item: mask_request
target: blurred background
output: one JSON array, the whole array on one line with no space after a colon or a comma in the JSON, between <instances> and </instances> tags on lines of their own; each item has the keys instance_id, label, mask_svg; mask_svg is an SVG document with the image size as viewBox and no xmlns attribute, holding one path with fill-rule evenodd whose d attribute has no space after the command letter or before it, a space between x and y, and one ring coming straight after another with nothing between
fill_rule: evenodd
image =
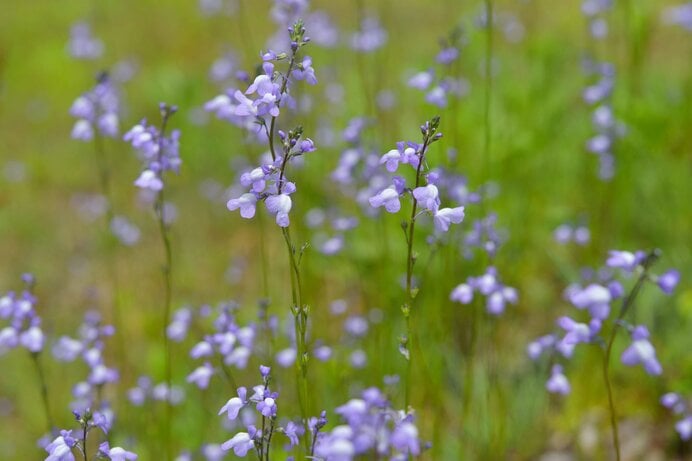
<instances>
[{"instance_id":1,"label":"blurred background","mask_svg":"<svg viewBox=\"0 0 692 461\"><path fill-rule=\"evenodd\" d=\"M368 386L383 386L384 376L403 375L406 366L397 348L404 329L401 311L406 244L400 230L400 216L367 213L331 176L348 144L343 133L355 117L366 117L358 149L381 156L401 140L420 141L419 124L440 114L443 139L430 150L429 161L465 177L469 191L482 191L482 202L467 204L465 222L451 231L445 245L428 245L424 230L415 244L419 257L415 274L420 291L415 304L413 396L421 438L433 444L421 459L609 459L610 449L606 395L600 380L600 352L581 350L565 370L572 384L572 395L558 399L544 391L550 365L530 362L525 352L528 342L555 329L554 319L571 311L562 291L588 269L601 267L609 250L662 249L660 268L676 267L682 274L680 286L670 298L648 287L637 300L636 321L648 324L665 373L657 378L613 361L614 386L626 459L692 459L690 444L679 440L671 413L658 400L669 389L692 396L692 288L690 284L692 219L692 49L690 11L671 1L618 1L589 17L589 1L492 0L492 26L489 30L485 2L393 0L311 1L306 21L317 86L300 83L292 90L299 106L281 126L301 124L318 148L291 177L298 186L291 215L295 241L311 243L302 261L305 300L311 307L311 339L332 348L330 360L310 362L311 414L335 408ZM121 138L104 140L103 149L110 173L114 213L123 217L116 244L107 229L94 145L71 139L73 100L93 87L100 72L108 71L120 96L120 134L145 118L157 124L159 101L179 106L170 126L181 130L181 172L167 183L173 254L173 309L235 302L240 323L257 322L263 300L280 320L273 345L261 339L246 369L234 371L235 381L249 386L258 381L257 367L290 345L288 265L281 235L268 214L247 222L225 208L238 177L267 150L244 131L205 112L203 105L228 87L245 88L233 78L240 69L254 77L261 54L284 29L272 14L272 2L260 0L78 1L4 0L0 17L0 293L21 289L21 273L33 272L47 346L42 358L55 425L67 428L75 423L69 407L73 385L84 379L85 365L53 361L49 347L60 335L74 335L86 312L96 311L117 329L104 350L121 379L103 390L117 414L111 439L140 453L140 459L157 459L161 406L135 407L125 397L141 375L162 379L162 252L155 218L133 184L141 169L135 153ZM43 459L37 441L47 431L33 362L25 350L11 350L0 357L0 459ZM201 326L173 345L174 377L187 397L174 411L175 450L198 454L202 443L219 443L231 437L216 413L235 391L217 375L206 392L184 382L196 365L187 352L205 333ZM585 89L599 80L593 64L606 62L613 85L609 101L620 127L613 149L612 179L592 149L594 106L584 100ZM519 290L519 302L499 317L489 316L481 302L466 306L448 301L451 290L468 277L481 275L489 263L496 266L506 284ZM492 257L464 244L476 221L493 214L499 248ZM449 84L444 102L410 85L412 76L431 69ZM554 231L563 224L588 229L591 237L580 244L556 242ZM290 410L294 371L276 366L276 382ZM338 233L318 217L350 219L358 225ZM458 48L459 57L447 66L435 61L440 49ZM70 44L85 34L94 40L80 58ZM392 386L392 399L402 406L402 388ZM616 356L629 343L624 335L616 344ZM356 317L366 330L352 327Z\"/></svg>"}]
</instances>

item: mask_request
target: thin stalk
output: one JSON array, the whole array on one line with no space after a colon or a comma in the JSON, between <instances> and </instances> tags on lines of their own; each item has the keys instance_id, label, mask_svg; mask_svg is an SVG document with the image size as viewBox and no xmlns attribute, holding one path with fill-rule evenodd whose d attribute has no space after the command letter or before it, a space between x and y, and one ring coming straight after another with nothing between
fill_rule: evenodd
<instances>
[{"instance_id":1,"label":"thin stalk","mask_svg":"<svg viewBox=\"0 0 692 461\"><path fill-rule=\"evenodd\" d=\"M51 433L55 426L54 426L50 411L48 393L47 384L43 370L39 361L39 353L31 353L32 360L35 366L39 381L41 397L44 410L49 433Z\"/></svg>"},{"instance_id":2,"label":"thin stalk","mask_svg":"<svg viewBox=\"0 0 692 461\"><path fill-rule=\"evenodd\" d=\"M410 318L411 314L414 297L412 290L412 280L415 261L413 254L413 246L415 227L417 208L418 203L416 198L412 194L413 202L411 213L406 233L407 247L406 297L407 301L402 310L404 314L406 331L406 347L408 352L405 385L405 398L404 409L407 410L410 402L411 382L413 356L412 351L412 331ZM418 165L416 171L416 177L414 189L420 187L421 172L425 159L425 155L429 142L429 138L426 134L419 158Z\"/></svg>"},{"instance_id":3,"label":"thin stalk","mask_svg":"<svg viewBox=\"0 0 692 461\"><path fill-rule=\"evenodd\" d=\"M88 425L84 423L83 427L83 431L82 448L83 448L82 452L84 460L84 461L88 461L87 450L87 443L88 429Z\"/></svg>"},{"instance_id":4,"label":"thin stalk","mask_svg":"<svg viewBox=\"0 0 692 461\"><path fill-rule=\"evenodd\" d=\"M613 325L604 353L602 370L608 398L612 438L616 454L616 461L621 461L620 445L618 431L618 425L615 406L609 372L609 368L612 350L615 338L624 317L633 304L636 298L648 276L648 269L653 262L658 258L658 252L655 251L650 253L642 264L644 268L636 283L628 295L623 301L620 311Z\"/></svg>"},{"instance_id":5,"label":"thin stalk","mask_svg":"<svg viewBox=\"0 0 692 461\"><path fill-rule=\"evenodd\" d=\"M493 4L492 0L485 0L486 18L486 39L485 43L486 47L484 73L485 82L484 103L484 143L483 154L484 160L483 164L484 168L483 175L484 180L489 178L490 170L491 141L492 137L492 127L490 114L492 90L492 72L493 50ZM481 201L482 206L485 201Z\"/></svg>"},{"instance_id":6,"label":"thin stalk","mask_svg":"<svg viewBox=\"0 0 692 461\"><path fill-rule=\"evenodd\" d=\"M298 399L304 428L306 435L308 432L308 421L306 405L307 401L307 351L306 342L307 312L305 307L302 303L302 292L299 268L295 253L295 247L292 242L289 227L283 227L282 231L288 251L289 258L292 301L293 305L291 310L294 317L294 328L296 340L297 355L296 362L297 388ZM309 442L307 437L303 437L306 453L309 449Z\"/></svg>"},{"instance_id":7,"label":"thin stalk","mask_svg":"<svg viewBox=\"0 0 692 461\"><path fill-rule=\"evenodd\" d=\"M270 426L269 431L266 442L265 459L266 461L270 461L270 456L269 456L271 444L271 441L273 434L274 431L275 417L272 417L270 421Z\"/></svg>"},{"instance_id":8,"label":"thin stalk","mask_svg":"<svg viewBox=\"0 0 692 461\"><path fill-rule=\"evenodd\" d=\"M290 227L282 227L282 232L288 253L292 303L291 311L294 317L294 329L296 340L297 355L296 360L296 380L297 392L302 421L305 433L308 434L307 398L308 390L307 375L307 360L308 354L306 346L307 310L302 301L302 291L299 264L296 258L296 250L290 235ZM296 49L291 54L289 64L280 89L281 97L286 93L288 82L296 60ZM267 135L272 160L276 160L276 154L274 142L274 137L276 126L276 117L272 117ZM290 156L290 152L284 152L280 170L278 185L278 193L281 194L285 170ZM309 442L306 435L303 440L306 455L310 449Z\"/></svg>"},{"instance_id":9,"label":"thin stalk","mask_svg":"<svg viewBox=\"0 0 692 461\"><path fill-rule=\"evenodd\" d=\"M172 286L171 269L172 271L172 253L170 239L167 227L165 221L164 211L165 199L164 188L158 191L155 204L155 211L158 222L160 235L165 257L162 269L164 280L164 315L162 333L163 333L164 353L164 368L165 380L167 388L166 411L166 420L164 424L166 449L167 459L172 459L172 449L171 445L172 435L172 414L173 410L170 398L172 383L172 368L170 348L170 343L167 332L167 328L170 322L171 310ZM163 144L167 122L171 114L167 111L163 116L162 124L160 129L159 138L158 161L162 166Z\"/></svg>"}]
</instances>

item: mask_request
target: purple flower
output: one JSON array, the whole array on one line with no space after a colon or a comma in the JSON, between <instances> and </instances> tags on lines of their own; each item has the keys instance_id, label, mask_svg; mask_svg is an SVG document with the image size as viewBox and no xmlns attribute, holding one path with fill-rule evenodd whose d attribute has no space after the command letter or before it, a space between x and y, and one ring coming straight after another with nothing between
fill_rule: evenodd
<instances>
[{"instance_id":1,"label":"purple flower","mask_svg":"<svg viewBox=\"0 0 692 461\"><path fill-rule=\"evenodd\" d=\"M44 448L49 454L45 461L75 461L75 457L72 453L71 448L72 445L68 445L68 444L64 435L61 435L55 439L49 444ZM67 433L69 434L69 430Z\"/></svg>"},{"instance_id":2,"label":"purple flower","mask_svg":"<svg viewBox=\"0 0 692 461\"><path fill-rule=\"evenodd\" d=\"M225 442L221 445L222 449L225 451L232 449L237 456L244 457L250 449L251 450L254 446L254 442L248 433L244 432L240 432L233 437L229 440Z\"/></svg>"},{"instance_id":3,"label":"purple flower","mask_svg":"<svg viewBox=\"0 0 692 461\"><path fill-rule=\"evenodd\" d=\"M237 417L240 410L245 404L246 397L247 391L245 387L240 387L237 392L239 397L234 397L228 400L228 401L220 410L218 414L220 415L226 411L229 420L233 420Z\"/></svg>"},{"instance_id":4,"label":"purple flower","mask_svg":"<svg viewBox=\"0 0 692 461\"><path fill-rule=\"evenodd\" d=\"M276 402L274 397L270 396L263 399L262 401L258 402L256 408L263 416L268 417L276 416L277 408Z\"/></svg>"},{"instance_id":5,"label":"purple flower","mask_svg":"<svg viewBox=\"0 0 692 461\"><path fill-rule=\"evenodd\" d=\"M299 445L299 440L298 431L303 427L296 425L293 421L289 421L285 427L282 431L289 439L290 445L292 447Z\"/></svg>"},{"instance_id":6,"label":"purple flower","mask_svg":"<svg viewBox=\"0 0 692 461\"><path fill-rule=\"evenodd\" d=\"M33 353L37 353L41 351L43 347L45 339L44 335L40 327L36 326L32 326L21 334L19 337L19 343L28 350Z\"/></svg>"},{"instance_id":7,"label":"purple flower","mask_svg":"<svg viewBox=\"0 0 692 461\"><path fill-rule=\"evenodd\" d=\"M562 367L557 364L553 366L550 379L546 382L546 388L549 392L564 395L570 394L571 389L570 385L566 377L563 373Z\"/></svg>"},{"instance_id":8,"label":"purple flower","mask_svg":"<svg viewBox=\"0 0 692 461\"><path fill-rule=\"evenodd\" d=\"M291 211L292 203L290 196L284 193L284 194L275 195L267 197L265 203L268 211L272 214L276 215L276 223L281 227L288 227L290 222L288 213Z\"/></svg>"},{"instance_id":9,"label":"purple flower","mask_svg":"<svg viewBox=\"0 0 692 461\"><path fill-rule=\"evenodd\" d=\"M573 305L579 309L588 308L593 317L603 320L608 316L610 309L609 303L611 302L612 296L609 289L597 284L591 284L582 289L577 287L568 293L568 298Z\"/></svg>"},{"instance_id":10,"label":"purple flower","mask_svg":"<svg viewBox=\"0 0 692 461\"><path fill-rule=\"evenodd\" d=\"M305 56L302 61L302 62L298 64L296 69L292 73L293 77L297 80L305 80L308 84L313 85L317 84L317 79L315 75L315 71L312 65L312 60L309 56Z\"/></svg>"},{"instance_id":11,"label":"purple flower","mask_svg":"<svg viewBox=\"0 0 692 461\"><path fill-rule=\"evenodd\" d=\"M473 288L469 284L463 283L456 286L453 290L450 295L450 300L458 302L462 304L468 304L472 301L473 297Z\"/></svg>"},{"instance_id":12,"label":"purple flower","mask_svg":"<svg viewBox=\"0 0 692 461\"><path fill-rule=\"evenodd\" d=\"M678 433L683 440L687 441L692 438L692 415L690 415L676 423L675 428Z\"/></svg>"},{"instance_id":13,"label":"purple flower","mask_svg":"<svg viewBox=\"0 0 692 461\"><path fill-rule=\"evenodd\" d=\"M380 159L380 164L385 164L386 169L390 172L394 172L397 170L399 162L402 160L402 156L398 149L392 149L383 155Z\"/></svg>"},{"instance_id":14,"label":"purple flower","mask_svg":"<svg viewBox=\"0 0 692 461\"><path fill-rule=\"evenodd\" d=\"M403 454L409 454L415 456L420 455L420 445L418 437L418 431L415 425L409 422L404 421L395 428L391 436L391 443L394 448Z\"/></svg>"},{"instance_id":15,"label":"purple flower","mask_svg":"<svg viewBox=\"0 0 692 461\"><path fill-rule=\"evenodd\" d=\"M680 279L680 274L678 270L671 269L658 277L657 282L658 286L664 293L668 295L672 294Z\"/></svg>"},{"instance_id":16,"label":"purple flower","mask_svg":"<svg viewBox=\"0 0 692 461\"><path fill-rule=\"evenodd\" d=\"M436 230L440 232L447 232L449 228L450 223L458 224L462 222L464 218L464 206L453 208L445 208L437 210L434 214L433 220Z\"/></svg>"},{"instance_id":17,"label":"purple flower","mask_svg":"<svg viewBox=\"0 0 692 461\"><path fill-rule=\"evenodd\" d=\"M423 208L429 210L434 213L438 210L440 203L439 197L439 193L437 187L433 184L428 184L428 185L420 187L415 188L412 193L414 197Z\"/></svg>"},{"instance_id":18,"label":"purple flower","mask_svg":"<svg viewBox=\"0 0 692 461\"><path fill-rule=\"evenodd\" d=\"M384 206L387 212L394 213L398 212L400 210L401 206L399 199L399 194L397 191L395 186L389 186L374 196L369 199L369 202L372 207L376 208Z\"/></svg>"},{"instance_id":19,"label":"purple flower","mask_svg":"<svg viewBox=\"0 0 692 461\"><path fill-rule=\"evenodd\" d=\"M608 258L606 262L607 267L620 268L628 272L633 271L639 264L645 255L641 252L633 253L625 251L610 250Z\"/></svg>"},{"instance_id":20,"label":"purple flower","mask_svg":"<svg viewBox=\"0 0 692 461\"><path fill-rule=\"evenodd\" d=\"M644 366L646 372L651 375L660 375L663 369L657 359L655 349L648 339L649 333L646 327L640 325L634 328L631 334L633 342L622 354L621 359L624 365L633 366L640 364Z\"/></svg>"},{"instance_id":21,"label":"purple flower","mask_svg":"<svg viewBox=\"0 0 692 461\"><path fill-rule=\"evenodd\" d=\"M227 203L227 207L231 212L239 208L240 208L241 217L248 219L254 217L256 210L256 206L257 198L254 194L250 193L246 193L235 199L230 199Z\"/></svg>"},{"instance_id":22,"label":"purple flower","mask_svg":"<svg viewBox=\"0 0 692 461\"><path fill-rule=\"evenodd\" d=\"M201 389L206 389L208 386L210 380L214 373L214 369L210 363L206 362L205 364L199 367L192 372L187 378L187 383L193 383Z\"/></svg>"},{"instance_id":23,"label":"purple flower","mask_svg":"<svg viewBox=\"0 0 692 461\"><path fill-rule=\"evenodd\" d=\"M146 169L142 172L139 177L135 180L134 184L139 188L151 190L157 192L163 189L163 182L154 171Z\"/></svg>"},{"instance_id":24,"label":"purple flower","mask_svg":"<svg viewBox=\"0 0 692 461\"><path fill-rule=\"evenodd\" d=\"M428 88L433 80L433 75L432 71L423 71L425 72L420 72L414 75L409 79L407 83L409 87L415 88L420 90L424 90Z\"/></svg>"},{"instance_id":25,"label":"purple flower","mask_svg":"<svg viewBox=\"0 0 692 461\"><path fill-rule=\"evenodd\" d=\"M99 454L106 456L113 461L130 461L135 460L139 457L135 453L127 451L120 447L116 447L110 448L108 442L103 442L99 447Z\"/></svg>"}]
</instances>

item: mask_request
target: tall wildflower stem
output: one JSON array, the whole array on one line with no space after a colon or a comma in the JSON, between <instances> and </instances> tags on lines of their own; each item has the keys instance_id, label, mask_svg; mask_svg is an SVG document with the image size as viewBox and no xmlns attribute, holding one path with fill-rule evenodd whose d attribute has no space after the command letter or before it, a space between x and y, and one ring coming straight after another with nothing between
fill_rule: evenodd
<instances>
[{"instance_id":1,"label":"tall wildflower stem","mask_svg":"<svg viewBox=\"0 0 692 461\"><path fill-rule=\"evenodd\" d=\"M416 294L413 289L412 285L413 271L416 259L413 249L413 245L415 229L416 217L418 209L418 201L412 193L413 201L410 218L408 224L408 228L405 232L407 244L406 298L406 302L402 307L406 329L405 344L408 355L406 356L407 360L405 384L405 397L404 408L407 409L410 402L412 367L413 358L412 347L413 342L412 339L411 314L413 302ZM422 146L418 155L419 160L416 170L415 184L414 189L420 186L421 175L423 166L425 162L425 154L428 147L433 138L429 129L424 135L424 141ZM438 117L435 126L440 122Z\"/></svg>"},{"instance_id":2,"label":"tall wildflower stem","mask_svg":"<svg viewBox=\"0 0 692 461\"><path fill-rule=\"evenodd\" d=\"M34 364L37 374L39 382L42 403L45 415L49 433L53 430L54 426L50 411L48 393L47 384L44 373L43 369L39 360L39 353L33 352L31 355L32 361Z\"/></svg>"},{"instance_id":3,"label":"tall wildflower stem","mask_svg":"<svg viewBox=\"0 0 692 461\"><path fill-rule=\"evenodd\" d=\"M611 330L604 352L603 359L603 376L608 398L612 439L615 450L617 461L621 461L621 455L616 411L609 373L609 368L612 352L613 345L618 331L625 316L633 304L643 285L648 277L648 268L659 258L659 253L655 250L648 254L642 264L643 269L637 281L632 289L623 301L620 310Z\"/></svg>"},{"instance_id":4,"label":"tall wildflower stem","mask_svg":"<svg viewBox=\"0 0 692 461\"><path fill-rule=\"evenodd\" d=\"M167 327L170 322L171 310L172 286L172 252L169 234L164 215L165 199L164 188L161 188L157 194L155 205L155 211L159 227L159 231L164 252L164 263L162 270L164 281L164 314L162 331L164 348L164 368L165 382L167 387L166 412L166 416L164 426L167 459L172 459L171 435L172 421L172 404L170 397L172 382L172 367L170 347L170 343L167 332ZM173 112L165 108L162 114L162 122L158 142L159 147L158 152L158 158L159 164L162 164L163 149L163 141L168 120Z\"/></svg>"},{"instance_id":5,"label":"tall wildflower stem","mask_svg":"<svg viewBox=\"0 0 692 461\"><path fill-rule=\"evenodd\" d=\"M292 303L291 310L294 320L294 329L296 341L296 385L302 423L306 434L308 434L307 398L308 388L307 377L308 353L306 343L306 336L308 312L302 301L302 292L299 259L296 255L296 248L292 240L289 226L281 228L288 253ZM286 94L290 76L295 66L297 50L301 46L296 46L292 48L286 73L281 84L280 91L281 98ZM277 159L274 137L276 128L276 116L272 116L267 134L270 153L273 160ZM283 152L277 191L281 193L286 169L290 155L290 149ZM309 453L310 443L306 435L303 439L305 454ZM295 28L302 27L302 24L296 24Z\"/></svg>"}]
</instances>

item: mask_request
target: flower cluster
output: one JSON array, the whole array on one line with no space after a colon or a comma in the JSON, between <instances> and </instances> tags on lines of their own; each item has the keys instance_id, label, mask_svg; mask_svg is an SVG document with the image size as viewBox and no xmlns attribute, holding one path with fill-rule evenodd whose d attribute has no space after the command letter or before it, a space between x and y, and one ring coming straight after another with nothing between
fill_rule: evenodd
<instances>
[{"instance_id":1,"label":"flower cluster","mask_svg":"<svg viewBox=\"0 0 692 461\"><path fill-rule=\"evenodd\" d=\"M516 304L518 301L518 294L516 289L502 284L495 267L489 266L483 275L476 277L468 277L466 282L458 285L453 290L450 295L451 300L464 304L468 304L472 302L475 291L486 297L486 308L489 313L495 315L503 314L506 304Z\"/></svg>"},{"instance_id":2,"label":"flower cluster","mask_svg":"<svg viewBox=\"0 0 692 461\"><path fill-rule=\"evenodd\" d=\"M651 375L660 375L662 371L655 349L649 339L650 335L645 325L630 325L624 319L642 283L649 281L655 283L666 294L671 294L679 279L679 273L674 269L657 276L649 273L649 268L658 256L657 252L645 253L612 250L609 254L605 268L599 272L600 279L592 281L584 285L574 284L565 289L565 297L573 307L587 314L581 319L563 316L557 319L558 332L540 337L528 345L527 352L531 360L537 360L545 353L549 353L553 362L560 356L567 359L572 357L578 344L593 344L607 347L611 343L618 328L623 326L628 332L632 342L621 354L621 363L630 366L642 365L645 371ZM552 375L546 386L550 392L565 394L569 392L569 383L564 375L562 366L555 364L552 370ZM638 279L630 293L626 295L623 283L616 276L616 270L626 279L637 273ZM620 311L613 315L611 307L618 300L622 300ZM610 329L604 328L610 325Z\"/></svg>"},{"instance_id":3,"label":"flower cluster","mask_svg":"<svg viewBox=\"0 0 692 461\"><path fill-rule=\"evenodd\" d=\"M239 326L233 314L234 304L224 303L219 306L218 316L214 320L214 333L205 336L203 340L196 343L190 351L190 357L194 359L204 358L211 361L217 353L224 365L232 366L241 369L245 368L253 351L256 332L256 326L252 324L245 326ZM206 383L213 373L213 368L206 362L187 377L189 382L195 382L200 388L206 388ZM209 316L208 305L201 310L201 316Z\"/></svg>"},{"instance_id":4,"label":"flower cluster","mask_svg":"<svg viewBox=\"0 0 692 461\"><path fill-rule=\"evenodd\" d=\"M687 441L692 439L692 409L687 401L679 394L673 392L669 392L662 396L660 401L662 405L669 409L680 418L676 424L675 428L681 439Z\"/></svg>"},{"instance_id":5,"label":"flower cluster","mask_svg":"<svg viewBox=\"0 0 692 461\"><path fill-rule=\"evenodd\" d=\"M101 73L94 88L78 97L73 103L70 109L70 114L78 119L73 127L71 137L83 141L91 141L97 131L100 136L114 138L118 135L119 125L119 98L110 78L106 73Z\"/></svg>"},{"instance_id":6,"label":"flower cluster","mask_svg":"<svg viewBox=\"0 0 692 461\"><path fill-rule=\"evenodd\" d=\"M230 211L240 210L241 217L248 219L254 217L256 210L257 201L264 201L268 212L275 216L276 223L281 227L288 227L290 223L289 213L292 208L291 194L297 190L295 184L286 179L285 169L289 161L306 153L312 152L316 149L311 139L302 137L302 128L300 127L285 133L279 129L279 136L282 143L282 155L271 161L242 174L240 180L241 186L249 188L249 191L236 198L232 198L227 202L227 206Z\"/></svg>"},{"instance_id":7,"label":"flower cluster","mask_svg":"<svg viewBox=\"0 0 692 461\"><path fill-rule=\"evenodd\" d=\"M118 371L105 365L104 360L104 340L114 334L115 330L113 326L107 325L101 325L100 315L96 312L88 312L85 316L84 322L79 329L79 338L75 339L68 336L61 336L53 346L52 351L55 358L60 361L71 362L80 357L90 370L87 379L74 386L73 393L76 400L72 405L72 409L81 411L94 406L96 402L96 390L108 383L116 382L119 378Z\"/></svg>"},{"instance_id":8,"label":"flower cluster","mask_svg":"<svg viewBox=\"0 0 692 461\"><path fill-rule=\"evenodd\" d=\"M75 461L75 457L73 451L75 449L87 460L87 439L93 429L98 428L106 435L110 428L106 423L106 419L99 413L86 409L83 413L73 412L74 416L80 426L77 437L72 436L72 430L61 430L60 435L44 447L48 454L44 461ZM95 458L114 461L132 461L138 458L136 454L119 447L110 448L109 442L105 441L100 444Z\"/></svg>"},{"instance_id":9,"label":"flower cluster","mask_svg":"<svg viewBox=\"0 0 692 461\"><path fill-rule=\"evenodd\" d=\"M277 405L278 393L271 390L269 386L271 379L271 368L266 366L260 366L260 373L262 377L262 384L253 387L252 394L248 394L248 389L244 387L238 388L236 397L231 397L220 410L219 415L226 413L228 420L235 420L239 415L242 409L246 407L253 407L261 418L261 428L256 427L253 423L246 424L247 431L239 432L221 445L223 451L233 450L236 455L243 457L252 449L256 450L260 460L269 459L270 444L275 430L287 436L291 448L298 444L303 428L290 421L283 427L276 427L277 413L278 409Z\"/></svg>"},{"instance_id":10,"label":"flower cluster","mask_svg":"<svg viewBox=\"0 0 692 461\"><path fill-rule=\"evenodd\" d=\"M314 454L319 459L339 461L350 461L359 457L385 457L392 460L404 460L420 455L423 449L414 420L414 414L395 410L388 399L379 389L374 387L363 390L360 398L353 399L336 409L336 413L344 420L345 424L337 426L327 432L319 433L316 437Z\"/></svg>"},{"instance_id":11,"label":"flower cluster","mask_svg":"<svg viewBox=\"0 0 692 461\"><path fill-rule=\"evenodd\" d=\"M0 320L6 320L9 324L0 330L0 355L9 350L21 346L33 354L39 354L43 349L45 341L45 336L41 328L41 319L38 315L35 308L37 300L31 290L34 282L33 275L25 274L22 278L27 287L20 293L10 292L0 297Z\"/></svg>"},{"instance_id":12,"label":"flower cluster","mask_svg":"<svg viewBox=\"0 0 692 461\"><path fill-rule=\"evenodd\" d=\"M440 139L442 134L437 131L439 124L439 118L437 117L421 126L421 131L424 137L424 143L418 144L410 141L397 143L397 148L389 151L380 157L380 164L384 164L388 172L396 172L400 164L409 165L416 173L415 185L412 189L406 186L406 180L400 176L394 176L390 185L373 196L369 200L370 205L375 208L384 207L388 213L397 213L401 208L400 198L407 194L411 196L415 207L420 207L421 213L427 213L432 215L435 229L439 232L447 232L451 223L460 224L464 217L464 206L449 208L440 208L441 204L438 188L435 183L440 176L433 171L426 172L427 168L426 155L428 147L434 142ZM423 185L419 181L424 178L427 184ZM418 215L414 215L412 220L416 220Z\"/></svg>"},{"instance_id":13,"label":"flower cluster","mask_svg":"<svg viewBox=\"0 0 692 461\"><path fill-rule=\"evenodd\" d=\"M144 169L134 183L137 187L157 192L161 191L164 187L163 174L167 171L179 172L181 161L179 154L179 146L180 130L173 130L170 135L166 136L165 132L168 119L177 111L177 107L161 103L159 108L162 116L162 125L159 129L143 120L124 135L124 140L130 143L137 151L144 165Z\"/></svg>"},{"instance_id":14,"label":"flower cluster","mask_svg":"<svg viewBox=\"0 0 692 461\"><path fill-rule=\"evenodd\" d=\"M593 82L585 88L582 95L585 102L594 108L592 116L592 123L596 134L588 140L586 144L587 151L598 156L599 162L599 177L604 180L613 178L615 161L613 151L616 139L625 134L625 126L615 117L612 102L612 97L615 81L615 67L609 62L599 62L592 56L586 59L584 63L585 71ZM582 4L582 12L588 20L590 35L594 40L604 40L608 35L608 24L606 19L613 6L612 0L584 0Z\"/></svg>"},{"instance_id":15,"label":"flower cluster","mask_svg":"<svg viewBox=\"0 0 692 461\"><path fill-rule=\"evenodd\" d=\"M456 28L440 42L441 48L435 60L440 67L437 72L433 69L419 72L410 77L407 82L408 86L425 92L425 101L442 109L448 106L449 97L458 98L462 96L468 91L469 85L465 79L456 77L453 65L458 59L463 41L461 28Z\"/></svg>"}]
</instances>

